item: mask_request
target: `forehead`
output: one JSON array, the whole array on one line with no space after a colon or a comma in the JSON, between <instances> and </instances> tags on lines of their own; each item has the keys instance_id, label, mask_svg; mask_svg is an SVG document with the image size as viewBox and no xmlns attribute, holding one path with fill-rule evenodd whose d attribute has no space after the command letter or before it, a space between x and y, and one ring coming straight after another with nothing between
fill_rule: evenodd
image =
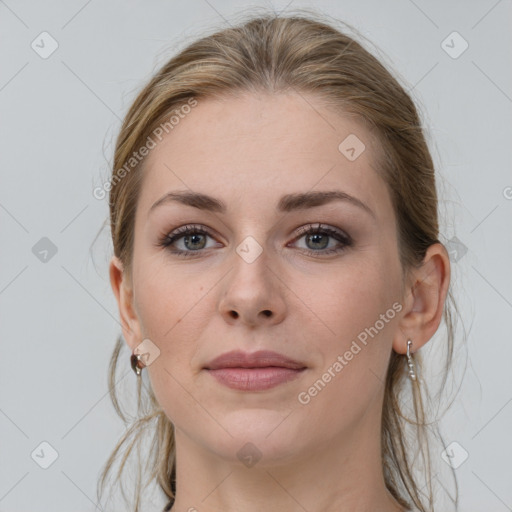
<instances>
[{"instance_id":1,"label":"forehead","mask_svg":"<svg viewBox=\"0 0 512 512\"><path fill-rule=\"evenodd\" d=\"M150 152L144 164L144 177L138 208L144 216L155 201L170 190L192 190L222 197L228 203L261 208L276 203L281 195L292 192L304 192L316 189L340 189L374 206L376 213L391 206L384 182L377 172L374 155L377 149L377 140L356 117L336 113L315 96L295 93L270 95L253 93L246 93L235 97L198 99L198 104L174 126Z\"/></svg>"}]
</instances>

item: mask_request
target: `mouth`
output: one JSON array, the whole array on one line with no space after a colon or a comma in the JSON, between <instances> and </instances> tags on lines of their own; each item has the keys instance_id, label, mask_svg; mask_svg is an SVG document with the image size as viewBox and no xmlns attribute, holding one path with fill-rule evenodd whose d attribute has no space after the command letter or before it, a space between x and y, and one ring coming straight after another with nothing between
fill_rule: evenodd
<instances>
[{"instance_id":1,"label":"mouth","mask_svg":"<svg viewBox=\"0 0 512 512\"><path fill-rule=\"evenodd\" d=\"M221 368L213 370L207 370L218 382L233 389L248 391L255 391L266 390L293 380L298 377L305 369L294 369L279 367L260 367L256 368Z\"/></svg>"},{"instance_id":2,"label":"mouth","mask_svg":"<svg viewBox=\"0 0 512 512\"><path fill-rule=\"evenodd\" d=\"M307 368L305 364L278 353L269 351L261 351L253 353L246 353L239 351L233 351L221 355L206 365L204 369L220 383L230 388L245 391L257 391L266 390L291 381L299 377Z\"/></svg>"}]
</instances>

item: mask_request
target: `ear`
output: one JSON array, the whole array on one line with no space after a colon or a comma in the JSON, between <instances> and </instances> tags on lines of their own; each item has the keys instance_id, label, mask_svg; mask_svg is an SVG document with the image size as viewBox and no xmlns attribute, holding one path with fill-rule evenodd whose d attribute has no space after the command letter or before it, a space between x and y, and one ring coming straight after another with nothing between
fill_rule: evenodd
<instances>
[{"instance_id":1,"label":"ear","mask_svg":"<svg viewBox=\"0 0 512 512\"><path fill-rule=\"evenodd\" d=\"M421 268L413 270L404 293L404 312L399 322L398 336L393 341L393 348L397 353L405 354L407 350L407 339L412 341L412 352L415 352L430 340L437 330L441 321L450 280L450 262L448 252L442 243L436 243L428 247Z\"/></svg>"},{"instance_id":2,"label":"ear","mask_svg":"<svg viewBox=\"0 0 512 512\"><path fill-rule=\"evenodd\" d=\"M113 256L110 263L109 269L111 286L117 301L119 310L123 336L132 351L133 352L142 339L140 325L138 318L135 312L133 297L133 289L129 277L124 271L122 262L118 257Z\"/></svg>"}]
</instances>

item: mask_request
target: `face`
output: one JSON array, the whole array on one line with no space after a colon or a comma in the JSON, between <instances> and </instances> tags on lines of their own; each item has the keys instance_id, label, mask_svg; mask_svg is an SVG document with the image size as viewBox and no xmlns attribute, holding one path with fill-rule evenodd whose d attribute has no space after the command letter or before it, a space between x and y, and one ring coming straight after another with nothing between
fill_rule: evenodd
<instances>
[{"instance_id":1,"label":"face","mask_svg":"<svg viewBox=\"0 0 512 512\"><path fill-rule=\"evenodd\" d=\"M260 95L247 93L236 98L199 100L197 105L150 153L144 166L144 179L137 206L133 260L133 333L124 335L132 351L146 337L160 352L146 368L155 395L182 439L218 457L235 461L246 442L252 442L268 464L304 456L321 446L367 434L380 420L384 381L400 310L401 270L398 255L395 218L389 193L375 163L376 145L369 131L352 117L336 114L312 95ZM273 351L299 363L298 369L206 370L215 357L234 350L245 352ZM169 198L153 205L171 192L190 194L189 199ZM204 194L215 201L190 199L192 194Z\"/></svg>"}]
</instances>

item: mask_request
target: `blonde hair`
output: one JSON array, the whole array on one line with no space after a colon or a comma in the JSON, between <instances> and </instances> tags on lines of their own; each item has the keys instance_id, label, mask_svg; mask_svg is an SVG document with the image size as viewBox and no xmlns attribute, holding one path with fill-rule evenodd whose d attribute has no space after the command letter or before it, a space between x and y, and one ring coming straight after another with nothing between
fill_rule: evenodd
<instances>
[{"instance_id":1,"label":"blonde hair","mask_svg":"<svg viewBox=\"0 0 512 512\"><path fill-rule=\"evenodd\" d=\"M439 242L438 207L434 167L415 105L402 86L378 60L353 38L310 12L306 15L276 16L269 14L253 16L238 25L211 34L192 43L161 67L139 94L126 115L116 143L110 192L110 221L114 253L123 263L126 275L131 275L135 213L141 185L143 159L121 177L118 172L159 126L191 99L202 99L248 91L276 93L292 90L314 94L343 113L356 116L375 132L379 143L378 168L388 187L396 214L400 256L403 272L420 267L428 246ZM407 381L405 356L392 351L386 378L382 415L382 467L387 489L407 511L412 503L422 512L433 510L432 473L429 449L429 430L439 435L427 421L423 394L429 398L421 378L412 383L413 420L406 417L400 398ZM155 482L172 503L175 495L176 473L174 427L163 411L150 388L141 394L141 379L137 379L139 416L121 438L102 470L100 496L103 492L106 478L123 447L130 439L115 480L120 481L126 461L133 448L144 436L146 429L153 434L151 448L145 464L152 469L145 483ZM457 309L449 289L443 314L447 331L444 382L452 360L454 337L453 307ZM119 335L109 366L110 395L116 411L126 424L127 420L117 398L115 376L120 352L125 343ZM412 454L419 440L424 473L427 477L427 491L423 493L414 476ZM139 464L139 474L132 504L135 512L140 511L141 477ZM407 440L407 424L415 429L415 441ZM421 356L415 353L417 369L421 377Z\"/></svg>"}]
</instances>

